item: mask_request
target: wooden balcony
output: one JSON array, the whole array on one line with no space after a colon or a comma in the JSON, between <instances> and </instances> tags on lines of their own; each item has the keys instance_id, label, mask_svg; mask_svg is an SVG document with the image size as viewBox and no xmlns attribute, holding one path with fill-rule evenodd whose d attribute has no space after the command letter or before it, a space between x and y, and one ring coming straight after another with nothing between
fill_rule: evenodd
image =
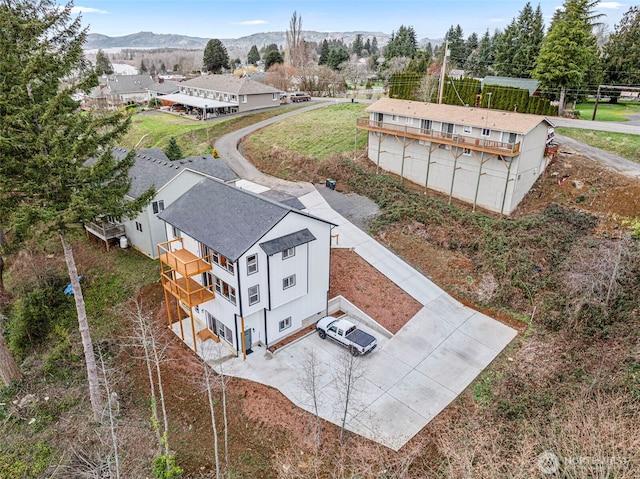
<instances>
[{"instance_id":1,"label":"wooden balcony","mask_svg":"<svg viewBox=\"0 0 640 479\"><path fill-rule=\"evenodd\" d=\"M211 270L211 265L203 258L196 255L182 247L182 238L177 239L158 244L159 259L164 268L168 268L173 271L177 272L180 276L187 277L192 277L206 272Z\"/></svg>"},{"instance_id":2,"label":"wooden balcony","mask_svg":"<svg viewBox=\"0 0 640 479\"><path fill-rule=\"evenodd\" d=\"M164 271L161 276L162 284L166 290L180 301L189 307L192 307L214 299L215 295L211 286L204 286L192 279L187 277L176 277L175 271Z\"/></svg>"},{"instance_id":3,"label":"wooden balcony","mask_svg":"<svg viewBox=\"0 0 640 479\"><path fill-rule=\"evenodd\" d=\"M110 241L108 240L119 238L125 235L125 229L124 225L120 224L116 224L105 222L90 222L85 224L86 231L103 240L104 241Z\"/></svg>"},{"instance_id":4,"label":"wooden balcony","mask_svg":"<svg viewBox=\"0 0 640 479\"><path fill-rule=\"evenodd\" d=\"M450 133L408 126L373 120L364 117L357 119L356 127L365 130L408 138L464 148L476 151L482 151L490 154L511 157L519 156L520 143L508 143Z\"/></svg>"}]
</instances>

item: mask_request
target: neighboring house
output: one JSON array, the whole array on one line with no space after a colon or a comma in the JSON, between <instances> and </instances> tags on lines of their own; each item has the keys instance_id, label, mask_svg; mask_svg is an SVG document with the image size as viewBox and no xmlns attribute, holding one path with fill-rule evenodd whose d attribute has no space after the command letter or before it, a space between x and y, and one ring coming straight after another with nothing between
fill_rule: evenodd
<instances>
[{"instance_id":1,"label":"neighboring house","mask_svg":"<svg viewBox=\"0 0 640 479\"><path fill-rule=\"evenodd\" d=\"M238 355L248 354L255 345L271 346L316 321L327 313L329 286L330 240L332 224L254 193L206 178L188 191L158 215L166 223L168 242L159 245L163 286L168 300L169 293L181 301L178 310L181 334L184 341L183 308L189 315L192 335L220 340ZM173 324L172 312L169 310L169 322Z\"/></svg>"},{"instance_id":2,"label":"neighboring house","mask_svg":"<svg viewBox=\"0 0 640 479\"><path fill-rule=\"evenodd\" d=\"M493 85L517 88L526 90L529 92L529 96L538 96L540 84L538 80L527 78L517 78L493 76L487 76L481 80L481 86L483 90L486 85Z\"/></svg>"},{"instance_id":3,"label":"neighboring house","mask_svg":"<svg viewBox=\"0 0 640 479\"><path fill-rule=\"evenodd\" d=\"M357 127L368 131L368 157L378 166L413 182L462 200L491 211L510 214L524 197L548 163L546 146L551 124L545 117L520 113L391 99L385 98L377 101L366 109L370 117L357 119Z\"/></svg>"},{"instance_id":4,"label":"neighboring house","mask_svg":"<svg viewBox=\"0 0 640 479\"><path fill-rule=\"evenodd\" d=\"M104 223L95 222L85 225L86 230L108 243L123 236L136 249L153 259L157 258L157 244L167 240L164 222L158 218L158 214L189 189L204 178L215 178L225 181L234 181L238 178L222 159L217 159L210 155L191 157L171 162L160 148L154 148L136 152L135 162L129 172L131 187L127 195L129 199L137 198L151 187L156 188L156 194L152 200L139 215L131 219L108 218ZM117 147L113 149L113 154L116 159L124 158L130 151Z\"/></svg>"},{"instance_id":5,"label":"neighboring house","mask_svg":"<svg viewBox=\"0 0 640 479\"><path fill-rule=\"evenodd\" d=\"M233 75L206 74L180 83L178 93L163 96L163 100L172 102L201 110L206 110L209 117L221 114L243 112L272 107L280 105L280 90L252 80L246 77L238 78Z\"/></svg>"},{"instance_id":6,"label":"neighboring house","mask_svg":"<svg viewBox=\"0 0 640 479\"><path fill-rule=\"evenodd\" d=\"M179 90L179 83L175 81L167 80L160 78L150 86L147 89L149 99L155 98L162 99L162 97L171 94L177 93Z\"/></svg>"},{"instance_id":7,"label":"neighboring house","mask_svg":"<svg viewBox=\"0 0 640 479\"><path fill-rule=\"evenodd\" d=\"M91 90L84 98L84 107L90 109L116 110L124 105L135 103L144 103L148 101L149 97L147 89L156 82L149 75L104 75L99 78L99 85Z\"/></svg>"}]
</instances>

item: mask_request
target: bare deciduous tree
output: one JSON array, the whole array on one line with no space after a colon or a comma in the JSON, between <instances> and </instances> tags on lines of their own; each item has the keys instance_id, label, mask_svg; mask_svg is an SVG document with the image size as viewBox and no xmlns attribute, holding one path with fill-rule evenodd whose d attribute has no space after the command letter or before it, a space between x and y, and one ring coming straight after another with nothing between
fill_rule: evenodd
<instances>
[{"instance_id":1,"label":"bare deciduous tree","mask_svg":"<svg viewBox=\"0 0 640 479\"><path fill-rule=\"evenodd\" d=\"M319 386L319 382L321 370L315 350L307 350L302 361L299 379L300 388L307 394L306 400L312 409L315 417L316 441L316 449L320 449L321 445L321 419L319 413L319 409L321 405L321 399Z\"/></svg>"},{"instance_id":2,"label":"bare deciduous tree","mask_svg":"<svg viewBox=\"0 0 640 479\"><path fill-rule=\"evenodd\" d=\"M289 28L286 33L285 62L296 68L303 66L305 63L305 44L302 35L302 17L297 15L297 11L294 11L291 17Z\"/></svg>"},{"instance_id":3,"label":"bare deciduous tree","mask_svg":"<svg viewBox=\"0 0 640 479\"><path fill-rule=\"evenodd\" d=\"M439 81L438 77L434 75L426 74L422 78L416 91L416 98L421 101L429 104L436 93L438 89Z\"/></svg>"},{"instance_id":4,"label":"bare deciduous tree","mask_svg":"<svg viewBox=\"0 0 640 479\"><path fill-rule=\"evenodd\" d=\"M341 418L339 442L342 447L345 443L345 433L347 420L354 407L354 396L358 383L364 378L364 368L360 357L356 354L352 354L345 349L340 356L333 373L339 399L339 410Z\"/></svg>"}]
</instances>

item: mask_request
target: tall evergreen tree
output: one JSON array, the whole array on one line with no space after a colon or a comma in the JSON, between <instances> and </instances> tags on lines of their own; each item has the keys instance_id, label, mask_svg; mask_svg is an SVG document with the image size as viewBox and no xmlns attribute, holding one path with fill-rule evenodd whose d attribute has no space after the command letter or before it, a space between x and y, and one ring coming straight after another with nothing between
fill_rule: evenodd
<instances>
[{"instance_id":1,"label":"tall evergreen tree","mask_svg":"<svg viewBox=\"0 0 640 479\"><path fill-rule=\"evenodd\" d=\"M495 69L502 76L530 78L536 62L544 36L544 25L542 13L540 6L534 11L530 3L527 3L517 17L513 19L505 30L498 36L495 46Z\"/></svg>"},{"instance_id":2,"label":"tall evergreen tree","mask_svg":"<svg viewBox=\"0 0 640 479\"><path fill-rule=\"evenodd\" d=\"M223 69L230 69L230 59L226 48L219 39L210 39L207 44L204 51L203 62L203 67L205 71L211 72L216 74L221 73Z\"/></svg>"},{"instance_id":3,"label":"tall evergreen tree","mask_svg":"<svg viewBox=\"0 0 640 479\"><path fill-rule=\"evenodd\" d=\"M249 51L247 57L247 62L250 64L255 65L260 59L260 53L259 53L256 45L253 45Z\"/></svg>"},{"instance_id":4,"label":"tall evergreen tree","mask_svg":"<svg viewBox=\"0 0 640 479\"><path fill-rule=\"evenodd\" d=\"M141 60L141 62L138 71L139 74L143 74L148 72L148 69L144 62L144 60Z\"/></svg>"},{"instance_id":5,"label":"tall evergreen tree","mask_svg":"<svg viewBox=\"0 0 640 479\"><path fill-rule=\"evenodd\" d=\"M101 48L99 49L96 55L96 59L95 68L97 75L109 75L114 73L113 67L108 57Z\"/></svg>"},{"instance_id":6,"label":"tall evergreen tree","mask_svg":"<svg viewBox=\"0 0 640 479\"><path fill-rule=\"evenodd\" d=\"M61 242L73 290L87 371L93 419L100 422L103 412L103 402L84 300L69 235L80 229L82 224L103 215L126 217L136 214L153 195L153 191L147 192L134 202L127 202L124 198L130 187L128 172L134 161L133 153L118 162L111 156L111 145L125 134L130 120L121 113L78 114L79 103L70 96L77 90L87 91L98 83L94 72L87 73L82 48L88 31L82 29L80 17L72 18L72 4L61 7L53 0L12 0L4 0L0 5L0 68L4 79L0 85L0 212L12 231L10 240L15 244L38 231L57 235ZM73 87L60 81L79 71L81 77ZM85 160L93 158L91 166L84 166Z\"/></svg>"},{"instance_id":7,"label":"tall evergreen tree","mask_svg":"<svg viewBox=\"0 0 640 479\"><path fill-rule=\"evenodd\" d=\"M321 46L321 49L318 62L319 65L326 65L329 57L330 49L329 45L326 39L324 39Z\"/></svg>"},{"instance_id":8,"label":"tall evergreen tree","mask_svg":"<svg viewBox=\"0 0 640 479\"><path fill-rule=\"evenodd\" d=\"M491 37L488 30L487 30L480 40L478 45L477 64L477 68L473 74L475 77L486 77L489 73L494 61L493 54L493 46Z\"/></svg>"},{"instance_id":9,"label":"tall evergreen tree","mask_svg":"<svg viewBox=\"0 0 640 479\"><path fill-rule=\"evenodd\" d=\"M355 39L352 45L352 52L356 55L361 56L361 55L363 48L362 36L361 34L357 34Z\"/></svg>"},{"instance_id":10,"label":"tall evergreen tree","mask_svg":"<svg viewBox=\"0 0 640 479\"><path fill-rule=\"evenodd\" d=\"M463 36L463 31L459 24L454 27L452 25L447 33L445 38L448 42L448 46L450 54L449 60L452 66L455 65L460 66L464 65L466 58L465 42Z\"/></svg>"},{"instance_id":11,"label":"tall evergreen tree","mask_svg":"<svg viewBox=\"0 0 640 479\"><path fill-rule=\"evenodd\" d=\"M548 89L559 89L559 115L564 111L566 98L567 88L576 88L582 85L590 76L597 73L598 61L598 49L595 36L592 31L594 21L600 16L592 13L599 0L566 0L562 8L555 13L548 33L542 43L536 67L532 73L533 77L541 81L542 86Z\"/></svg>"},{"instance_id":12,"label":"tall evergreen tree","mask_svg":"<svg viewBox=\"0 0 640 479\"><path fill-rule=\"evenodd\" d=\"M367 38L367 39L363 47L363 48L367 53L369 56L371 53L371 43L369 38Z\"/></svg>"},{"instance_id":13,"label":"tall evergreen tree","mask_svg":"<svg viewBox=\"0 0 640 479\"><path fill-rule=\"evenodd\" d=\"M379 52L378 42L376 37L373 37L372 41L371 42L371 48L370 52L373 56L373 54L378 54Z\"/></svg>"},{"instance_id":14,"label":"tall evergreen tree","mask_svg":"<svg viewBox=\"0 0 640 479\"><path fill-rule=\"evenodd\" d=\"M350 56L346 48L343 47L331 48L327 61L327 65L334 70L339 70L341 64L349 60Z\"/></svg>"},{"instance_id":15,"label":"tall evergreen tree","mask_svg":"<svg viewBox=\"0 0 640 479\"><path fill-rule=\"evenodd\" d=\"M640 7L632 6L624 15L620 23L615 26L615 30L609 37L604 47L602 60L604 71L604 78L606 83L612 85L640 85ZM612 104L616 102L619 96L619 90L614 90L606 93L610 96Z\"/></svg>"},{"instance_id":16,"label":"tall evergreen tree","mask_svg":"<svg viewBox=\"0 0 640 479\"><path fill-rule=\"evenodd\" d=\"M281 54L278 50L271 50L267 52L264 61L265 65L264 66L266 72L270 67L275 64L281 64L285 62Z\"/></svg>"},{"instance_id":17,"label":"tall evergreen tree","mask_svg":"<svg viewBox=\"0 0 640 479\"><path fill-rule=\"evenodd\" d=\"M397 32L392 32L390 40L384 49L384 57L388 60L397 57L403 57L412 58L415 56L417 49L417 39L415 31L412 27L406 27L402 24Z\"/></svg>"}]
</instances>

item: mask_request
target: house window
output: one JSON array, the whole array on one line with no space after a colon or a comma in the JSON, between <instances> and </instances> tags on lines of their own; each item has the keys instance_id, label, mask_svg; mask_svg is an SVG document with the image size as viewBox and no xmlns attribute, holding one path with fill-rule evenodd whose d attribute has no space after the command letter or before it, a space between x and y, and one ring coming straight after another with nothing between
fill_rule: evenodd
<instances>
[{"instance_id":1,"label":"house window","mask_svg":"<svg viewBox=\"0 0 640 479\"><path fill-rule=\"evenodd\" d=\"M136 221L135 223L136 229L137 231L142 232L143 230L142 225L141 223Z\"/></svg>"},{"instance_id":2,"label":"house window","mask_svg":"<svg viewBox=\"0 0 640 479\"><path fill-rule=\"evenodd\" d=\"M412 125L414 120L413 117L406 117L406 124L408 125Z\"/></svg>"},{"instance_id":3,"label":"house window","mask_svg":"<svg viewBox=\"0 0 640 479\"><path fill-rule=\"evenodd\" d=\"M421 123L420 128L421 126L422 133L428 133L430 129L431 131L432 125L432 124L431 120L423 119L421 119Z\"/></svg>"},{"instance_id":4,"label":"house window","mask_svg":"<svg viewBox=\"0 0 640 479\"><path fill-rule=\"evenodd\" d=\"M219 278L215 276L210 273L206 273L207 277L206 282L213 282L214 284L215 291L220 295L231 302L232 304L236 305L236 293L235 288L231 286Z\"/></svg>"},{"instance_id":5,"label":"house window","mask_svg":"<svg viewBox=\"0 0 640 479\"><path fill-rule=\"evenodd\" d=\"M257 253L253 255L247 256L247 275L255 274L258 270L258 258Z\"/></svg>"},{"instance_id":6,"label":"house window","mask_svg":"<svg viewBox=\"0 0 640 479\"><path fill-rule=\"evenodd\" d=\"M283 289L287 289L292 287L295 286L296 282L296 274L283 278Z\"/></svg>"},{"instance_id":7,"label":"house window","mask_svg":"<svg viewBox=\"0 0 640 479\"><path fill-rule=\"evenodd\" d=\"M288 248L283 251L282 254L282 260L295 256L295 247L291 247L293 248Z\"/></svg>"},{"instance_id":8,"label":"house window","mask_svg":"<svg viewBox=\"0 0 640 479\"><path fill-rule=\"evenodd\" d=\"M247 95L242 95L242 103L247 103Z\"/></svg>"},{"instance_id":9,"label":"house window","mask_svg":"<svg viewBox=\"0 0 640 479\"><path fill-rule=\"evenodd\" d=\"M291 317L287 317L279 322L279 331L282 331L291 327Z\"/></svg>"},{"instance_id":10,"label":"house window","mask_svg":"<svg viewBox=\"0 0 640 479\"><path fill-rule=\"evenodd\" d=\"M207 325L207 328L214 332L217 336L224 339L232 345L233 345L233 335L232 330L225 325L220 321L213 316L209 311L205 310L205 317Z\"/></svg>"},{"instance_id":11,"label":"house window","mask_svg":"<svg viewBox=\"0 0 640 479\"><path fill-rule=\"evenodd\" d=\"M229 273L234 274L234 265L232 261L215 251L211 250L211 257L213 262L223 268L227 270Z\"/></svg>"},{"instance_id":12,"label":"house window","mask_svg":"<svg viewBox=\"0 0 640 479\"><path fill-rule=\"evenodd\" d=\"M180 238L181 236L181 231L177 228L174 226L172 226L172 234L174 238Z\"/></svg>"},{"instance_id":13,"label":"house window","mask_svg":"<svg viewBox=\"0 0 640 479\"><path fill-rule=\"evenodd\" d=\"M158 214L158 213L163 211L164 209L164 202L163 200L160 200L152 202L152 209L154 214Z\"/></svg>"},{"instance_id":14,"label":"house window","mask_svg":"<svg viewBox=\"0 0 640 479\"><path fill-rule=\"evenodd\" d=\"M471 134L472 132L472 127L468 125L464 125L466 126L463 126L463 133L467 134Z\"/></svg>"},{"instance_id":15,"label":"house window","mask_svg":"<svg viewBox=\"0 0 640 479\"><path fill-rule=\"evenodd\" d=\"M398 115L392 115L392 121L397 122L398 120Z\"/></svg>"},{"instance_id":16,"label":"house window","mask_svg":"<svg viewBox=\"0 0 640 479\"><path fill-rule=\"evenodd\" d=\"M274 101L279 99L276 93L272 93L272 100L274 100Z\"/></svg>"},{"instance_id":17,"label":"house window","mask_svg":"<svg viewBox=\"0 0 640 479\"><path fill-rule=\"evenodd\" d=\"M485 137L489 137L491 133L491 130L487 128L483 128L482 131L482 136Z\"/></svg>"},{"instance_id":18,"label":"house window","mask_svg":"<svg viewBox=\"0 0 640 479\"><path fill-rule=\"evenodd\" d=\"M249 305L253 305L259 302L260 301L259 292L259 284L248 288Z\"/></svg>"},{"instance_id":19,"label":"house window","mask_svg":"<svg viewBox=\"0 0 640 479\"><path fill-rule=\"evenodd\" d=\"M470 156L471 156L471 150L467 148L464 148L463 153L463 155Z\"/></svg>"}]
</instances>

